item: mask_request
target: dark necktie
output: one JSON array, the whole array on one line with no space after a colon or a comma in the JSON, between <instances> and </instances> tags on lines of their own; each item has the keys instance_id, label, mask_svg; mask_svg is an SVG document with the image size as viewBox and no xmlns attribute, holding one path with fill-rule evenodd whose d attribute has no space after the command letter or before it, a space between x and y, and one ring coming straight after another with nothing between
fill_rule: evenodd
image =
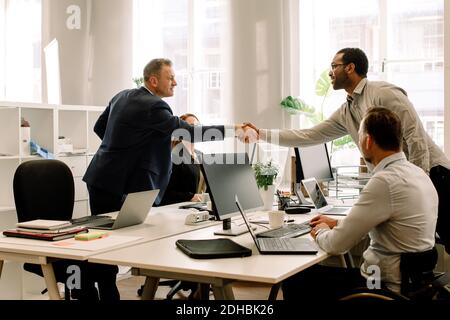
<instances>
[{"instance_id":1,"label":"dark necktie","mask_svg":"<svg viewBox=\"0 0 450 320\"><path fill-rule=\"evenodd\" d=\"M354 124L355 122L357 131L359 130L360 118L358 117L358 113L355 109L353 105L354 98L351 96L349 95L348 94L346 99L347 101L348 110L352 118Z\"/></svg>"}]
</instances>

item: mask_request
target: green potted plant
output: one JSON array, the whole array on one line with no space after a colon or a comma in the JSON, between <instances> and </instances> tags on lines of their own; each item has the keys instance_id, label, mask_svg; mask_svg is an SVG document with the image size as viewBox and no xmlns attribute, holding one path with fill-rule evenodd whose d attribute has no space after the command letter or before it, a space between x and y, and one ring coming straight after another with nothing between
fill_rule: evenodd
<instances>
[{"instance_id":1,"label":"green potted plant","mask_svg":"<svg viewBox=\"0 0 450 320\"><path fill-rule=\"evenodd\" d=\"M256 181L262 198L264 203L264 210L271 210L273 203L273 198L275 193L275 189L274 180L276 179L279 170L277 166L271 160L266 163L261 163L259 162L254 165L254 169Z\"/></svg>"},{"instance_id":2,"label":"green potted plant","mask_svg":"<svg viewBox=\"0 0 450 320\"><path fill-rule=\"evenodd\" d=\"M144 84L144 78L142 77L137 77L132 79L138 89L139 88Z\"/></svg>"}]
</instances>

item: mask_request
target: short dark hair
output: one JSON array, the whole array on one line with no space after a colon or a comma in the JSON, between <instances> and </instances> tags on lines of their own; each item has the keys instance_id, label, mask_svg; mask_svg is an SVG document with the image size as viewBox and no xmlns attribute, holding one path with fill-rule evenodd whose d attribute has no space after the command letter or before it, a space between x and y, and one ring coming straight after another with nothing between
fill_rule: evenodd
<instances>
[{"instance_id":1,"label":"short dark hair","mask_svg":"<svg viewBox=\"0 0 450 320\"><path fill-rule=\"evenodd\" d=\"M154 59L149 62L145 67L143 72L144 80L148 81L151 76L159 76L162 68L164 66L172 66L172 62L168 59L161 58L157 59Z\"/></svg>"},{"instance_id":2,"label":"short dark hair","mask_svg":"<svg viewBox=\"0 0 450 320\"><path fill-rule=\"evenodd\" d=\"M368 59L365 53L361 49L357 48L345 48L340 50L337 54L339 54L343 53L343 63L348 64L353 63L355 66L355 71L362 77L366 78L367 76L369 65Z\"/></svg>"},{"instance_id":3,"label":"short dark hair","mask_svg":"<svg viewBox=\"0 0 450 320\"><path fill-rule=\"evenodd\" d=\"M388 109L381 107L376 107L369 109L361 123L363 132L369 134L374 140L378 146L384 150L391 151L399 151L402 146L402 127L400 118L393 112Z\"/></svg>"}]
</instances>

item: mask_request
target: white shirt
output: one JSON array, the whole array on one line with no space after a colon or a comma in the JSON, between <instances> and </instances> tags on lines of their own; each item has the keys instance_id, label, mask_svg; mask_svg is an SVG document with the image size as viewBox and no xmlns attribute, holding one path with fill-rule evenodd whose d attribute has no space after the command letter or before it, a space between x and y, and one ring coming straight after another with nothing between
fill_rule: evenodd
<instances>
[{"instance_id":1,"label":"white shirt","mask_svg":"<svg viewBox=\"0 0 450 320\"><path fill-rule=\"evenodd\" d=\"M353 100L351 104L345 103L326 120L310 129L298 130L260 130L260 138L273 143L292 147L313 145L330 141L349 134L357 146L359 141L358 132L360 123L369 108L374 107L384 107L397 114L402 122L404 151L410 161L428 173L431 168L440 165L450 170L450 162L439 147L434 143L423 127L418 115L404 90L386 82L372 82L363 78L355 89L352 96Z\"/></svg>"},{"instance_id":2,"label":"white shirt","mask_svg":"<svg viewBox=\"0 0 450 320\"><path fill-rule=\"evenodd\" d=\"M347 217L339 221L337 226L332 229L320 229L316 240L319 246L325 251L332 254L343 254L358 243L365 235L369 234L371 240L368 248L363 255L364 261L361 267L361 274L366 277L373 274L367 270L373 264L381 269L381 280L392 290L399 292L401 280L400 269L400 252L419 252L431 249L434 245L438 206L438 195L430 179L423 170L406 160L404 153L397 153L382 160L375 168L372 177L362 191L359 199L350 211Z\"/></svg>"}]
</instances>

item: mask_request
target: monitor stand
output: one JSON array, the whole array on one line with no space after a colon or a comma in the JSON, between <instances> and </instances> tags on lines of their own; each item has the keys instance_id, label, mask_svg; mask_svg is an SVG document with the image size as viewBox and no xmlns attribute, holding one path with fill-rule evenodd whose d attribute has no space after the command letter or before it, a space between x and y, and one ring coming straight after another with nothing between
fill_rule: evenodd
<instances>
[{"instance_id":1,"label":"monitor stand","mask_svg":"<svg viewBox=\"0 0 450 320\"><path fill-rule=\"evenodd\" d=\"M296 206L303 207L308 207L315 208L314 204L311 203L306 200L301 191L301 183L296 183L295 188L295 193L298 199L298 205Z\"/></svg>"},{"instance_id":2,"label":"monitor stand","mask_svg":"<svg viewBox=\"0 0 450 320\"><path fill-rule=\"evenodd\" d=\"M248 229L246 225L240 226L232 226L231 219L232 218L228 218L224 220L223 221L223 229L214 232L214 235L237 236L248 232ZM252 227L254 231L257 228L253 227Z\"/></svg>"}]
</instances>

